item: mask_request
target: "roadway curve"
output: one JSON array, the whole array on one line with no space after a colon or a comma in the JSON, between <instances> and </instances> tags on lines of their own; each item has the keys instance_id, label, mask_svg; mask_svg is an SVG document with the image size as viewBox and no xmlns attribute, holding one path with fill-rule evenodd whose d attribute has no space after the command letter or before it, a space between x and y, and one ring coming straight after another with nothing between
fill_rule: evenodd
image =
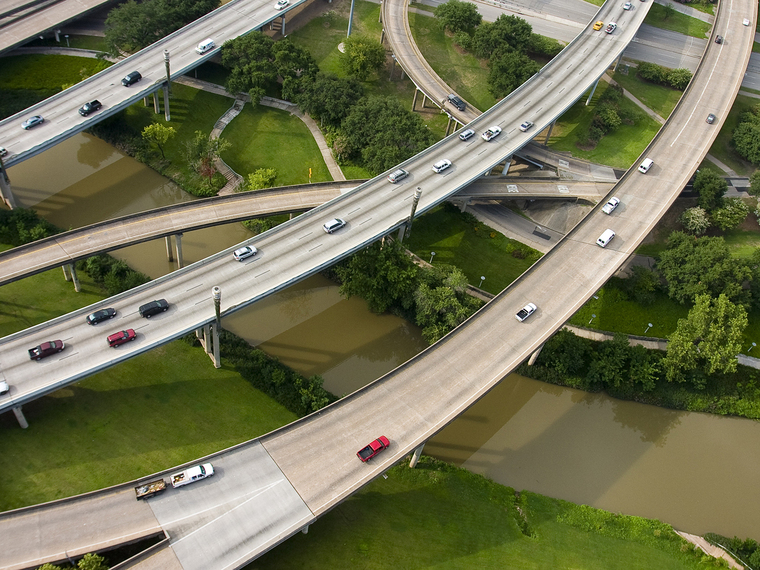
<instances>
[{"instance_id":1,"label":"roadway curve","mask_svg":"<svg viewBox=\"0 0 760 570\"><path fill-rule=\"evenodd\" d=\"M368 387L315 414L254 441L216 455L213 462L221 464L220 477L145 504L172 538L171 550L184 568L236 568L287 538L363 486L439 430L478 399L546 340L625 261L676 197L713 141L737 93L752 44L752 28L741 26L741 17L755 18L757 6L745 0L724 0L716 25L717 32L734 40L720 45L711 43L691 86L647 154L656 160L648 175L629 172L615 190L624 202L611 218L600 214L598 207L541 260L476 315L444 339ZM375 180L270 232L259 240L269 269L230 263L227 252L161 279L137 292L174 292L180 300L174 313L146 328L146 336L175 336L190 312L192 329L211 312L207 294L193 295L194 288L224 283L225 299L241 297L235 285L243 280L247 297L257 297L262 286L271 287L268 273L277 273L280 281L290 281L308 271L289 264L296 260L316 269L349 252L355 251L403 221L414 184L424 188L420 212L456 191L465 181L528 141L513 126L528 113L541 129L557 114L557 91L561 90L567 101L576 99L582 87L571 80L599 74L592 61L603 69L617 54L616 38L586 33L575 42L577 58L557 56L555 69L547 69L474 126L480 131L490 123L501 123L507 128L494 145L475 140L476 146L445 140L406 163L413 179L394 187ZM29 537L19 538L9 520L23 513L10 513L0 518L3 563L9 567ZM392 446L371 465L362 464L353 456L359 447L382 432L392 440ZM346 216L350 225L334 236L320 235L320 222L336 214ZM429 164L445 154L458 166L446 176L430 175ZM518 325L508 316L529 300L540 308L530 320ZM605 250L595 245L595 238L610 225L619 235ZM61 329L55 321L33 332L67 330L78 318ZM716 125L707 125L703 118L712 111L720 118ZM93 522L72 515L71 526ZM214 271L209 279L201 270L208 266ZM81 361L97 358L97 348ZM6 341L2 353L13 357ZM83 326L76 326L77 342Z\"/></svg>"}]
</instances>

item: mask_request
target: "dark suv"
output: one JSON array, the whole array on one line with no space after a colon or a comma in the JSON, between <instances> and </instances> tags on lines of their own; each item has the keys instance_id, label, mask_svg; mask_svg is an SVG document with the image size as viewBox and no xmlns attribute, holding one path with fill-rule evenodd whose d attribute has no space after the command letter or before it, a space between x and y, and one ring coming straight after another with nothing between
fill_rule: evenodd
<instances>
[{"instance_id":1,"label":"dark suv","mask_svg":"<svg viewBox=\"0 0 760 570\"><path fill-rule=\"evenodd\" d=\"M454 94L449 94L448 97L449 102L460 111L464 111L466 109L466 105L463 100Z\"/></svg>"},{"instance_id":2,"label":"dark suv","mask_svg":"<svg viewBox=\"0 0 760 570\"><path fill-rule=\"evenodd\" d=\"M97 100L92 101L84 104L78 111L81 116L86 116L95 111L96 111L102 107L101 101Z\"/></svg>"},{"instance_id":3,"label":"dark suv","mask_svg":"<svg viewBox=\"0 0 760 570\"><path fill-rule=\"evenodd\" d=\"M122 79L122 85L128 87L141 80L142 78L141 74L137 71L133 71L126 76Z\"/></svg>"},{"instance_id":4,"label":"dark suv","mask_svg":"<svg viewBox=\"0 0 760 570\"><path fill-rule=\"evenodd\" d=\"M169 306L168 302L164 299L160 299L145 304L139 307L139 313L141 317L148 318L167 310Z\"/></svg>"}]
</instances>

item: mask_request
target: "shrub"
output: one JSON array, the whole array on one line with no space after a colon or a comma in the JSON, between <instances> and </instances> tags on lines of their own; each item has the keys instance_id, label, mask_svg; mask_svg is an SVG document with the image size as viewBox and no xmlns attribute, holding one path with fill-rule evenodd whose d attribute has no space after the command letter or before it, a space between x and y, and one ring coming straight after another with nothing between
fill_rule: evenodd
<instances>
[{"instance_id":1,"label":"shrub","mask_svg":"<svg viewBox=\"0 0 760 570\"><path fill-rule=\"evenodd\" d=\"M0 241L16 246L28 243L60 233L59 229L38 215L36 211L30 209L20 208L10 210L0 209Z\"/></svg>"},{"instance_id":2,"label":"shrub","mask_svg":"<svg viewBox=\"0 0 760 570\"><path fill-rule=\"evenodd\" d=\"M693 235L700 235L706 232L710 225L710 219L704 208L697 206L685 210L679 220L686 230Z\"/></svg>"},{"instance_id":3,"label":"shrub","mask_svg":"<svg viewBox=\"0 0 760 570\"><path fill-rule=\"evenodd\" d=\"M453 43L459 46L462 50L468 51L472 49L473 42L470 34L465 31L459 31L454 35L453 39Z\"/></svg>"}]
</instances>

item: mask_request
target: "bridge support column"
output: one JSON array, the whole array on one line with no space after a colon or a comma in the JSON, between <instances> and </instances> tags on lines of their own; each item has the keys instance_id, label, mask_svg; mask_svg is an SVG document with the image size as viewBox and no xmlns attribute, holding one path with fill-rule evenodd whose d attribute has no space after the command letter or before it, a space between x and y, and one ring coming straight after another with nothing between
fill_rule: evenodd
<instances>
[{"instance_id":1,"label":"bridge support column","mask_svg":"<svg viewBox=\"0 0 760 570\"><path fill-rule=\"evenodd\" d=\"M544 345L542 344L537 350L532 353L528 361L528 365L530 366L534 365Z\"/></svg>"},{"instance_id":2,"label":"bridge support column","mask_svg":"<svg viewBox=\"0 0 760 570\"><path fill-rule=\"evenodd\" d=\"M285 29L286 21L285 15L284 14L281 18L281 32L284 38L285 37L286 37Z\"/></svg>"},{"instance_id":3,"label":"bridge support column","mask_svg":"<svg viewBox=\"0 0 760 570\"><path fill-rule=\"evenodd\" d=\"M175 235L176 257L177 259L178 269L181 269L183 266L182 242L182 235L184 235L180 233Z\"/></svg>"},{"instance_id":4,"label":"bridge support column","mask_svg":"<svg viewBox=\"0 0 760 570\"><path fill-rule=\"evenodd\" d=\"M168 84L163 88L164 102L165 119L167 122L171 121L170 107L169 100L169 90Z\"/></svg>"},{"instance_id":5,"label":"bridge support column","mask_svg":"<svg viewBox=\"0 0 760 570\"><path fill-rule=\"evenodd\" d=\"M388 81L392 81L393 76L395 69L396 62L396 58L395 55L392 55L392 61L391 61L389 77Z\"/></svg>"},{"instance_id":6,"label":"bridge support column","mask_svg":"<svg viewBox=\"0 0 760 570\"><path fill-rule=\"evenodd\" d=\"M415 191L411 208L411 212L409 218L407 222L406 227L405 237L410 237L413 221L416 211L417 206L422 193L422 189L418 186Z\"/></svg>"},{"instance_id":7,"label":"bridge support column","mask_svg":"<svg viewBox=\"0 0 760 570\"><path fill-rule=\"evenodd\" d=\"M449 135L449 130L451 126L452 122L452 116L450 115L448 115L448 119L445 133L445 137Z\"/></svg>"},{"instance_id":8,"label":"bridge support column","mask_svg":"<svg viewBox=\"0 0 760 570\"><path fill-rule=\"evenodd\" d=\"M213 324L212 328L213 342L213 357L214 367L217 369L221 368L220 355L219 327Z\"/></svg>"},{"instance_id":9,"label":"bridge support column","mask_svg":"<svg viewBox=\"0 0 760 570\"><path fill-rule=\"evenodd\" d=\"M167 259L169 262L173 262L174 260L172 248L172 240L171 236L166 236L165 239L166 251L167 255Z\"/></svg>"},{"instance_id":10,"label":"bridge support column","mask_svg":"<svg viewBox=\"0 0 760 570\"><path fill-rule=\"evenodd\" d=\"M623 56L623 52L621 52L615 63L614 67L613 68L613 73L616 71L621 61Z\"/></svg>"},{"instance_id":11,"label":"bridge support column","mask_svg":"<svg viewBox=\"0 0 760 570\"><path fill-rule=\"evenodd\" d=\"M383 44L384 42L385 36L385 32L384 27L382 30L381 28L381 32L380 43Z\"/></svg>"},{"instance_id":12,"label":"bridge support column","mask_svg":"<svg viewBox=\"0 0 760 570\"><path fill-rule=\"evenodd\" d=\"M64 278L67 282L71 282L71 277L69 272L68 269L68 264L64 264L62 267Z\"/></svg>"},{"instance_id":13,"label":"bridge support column","mask_svg":"<svg viewBox=\"0 0 760 570\"><path fill-rule=\"evenodd\" d=\"M69 269L74 286L76 292L81 292L81 288L80 284L76 270L75 264L69 264Z\"/></svg>"},{"instance_id":14,"label":"bridge support column","mask_svg":"<svg viewBox=\"0 0 760 570\"><path fill-rule=\"evenodd\" d=\"M423 97L421 105L421 108L424 109L427 98L426 94L423 91Z\"/></svg>"},{"instance_id":15,"label":"bridge support column","mask_svg":"<svg viewBox=\"0 0 760 570\"><path fill-rule=\"evenodd\" d=\"M512 156L511 156L506 159L505 164L502 170L502 176L506 176L511 165L512 160Z\"/></svg>"},{"instance_id":16,"label":"bridge support column","mask_svg":"<svg viewBox=\"0 0 760 570\"><path fill-rule=\"evenodd\" d=\"M27 429L29 425L22 411L21 405L13 408L13 412L19 424L22 429Z\"/></svg>"},{"instance_id":17,"label":"bridge support column","mask_svg":"<svg viewBox=\"0 0 760 570\"><path fill-rule=\"evenodd\" d=\"M55 41L58 43L60 43L60 34L61 30L59 29L55 29L54 32Z\"/></svg>"},{"instance_id":18,"label":"bridge support column","mask_svg":"<svg viewBox=\"0 0 760 570\"><path fill-rule=\"evenodd\" d=\"M5 204L12 210L16 207L16 202L10 185L10 181L1 158L0 159L0 197Z\"/></svg>"},{"instance_id":19,"label":"bridge support column","mask_svg":"<svg viewBox=\"0 0 760 570\"><path fill-rule=\"evenodd\" d=\"M149 96L147 94L143 99L144 106L146 107L150 106Z\"/></svg>"},{"instance_id":20,"label":"bridge support column","mask_svg":"<svg viewBox=\"0 0 760 570\"><path fill-rule=\"evenodd\" d=\"M399 228L399 232L397 237L397 241L400 243L404 242L403 241L404 236L406 232L406 224L404 224Z\"/></svg>"},{"instance_id":21,"label":"bridge support column","mask_svg":"<svg viewBox=\"0 0 760 570\"><path fill-rule=\"evenodd\" d=\"M412 105L412 112L414 112L416 105L417 97L419 90L420 89L415 89Z\"/></svg>"},{"instance_id":22,"label":"bridge support column","mask_svg":"<svg viewBox=\"0 0 760 570\"><path fill-rule=\"evenodd\" d=\"M467 198L463 198L461 203L460 210L463 214L466 210L466 208L469 204L471 199Z\"/></svg>"},{"instance_id":23,"label":"bridge support column","mask_svg":"<svg viewBox=\"0 0 760 570\"><path fill-rule=\"evenodd\" d=\"M595 92L596 87L598 86L599 81L599 77L595 82L592 88L588 98L586 102L586 106L588 106Z\"/></svg>"},{"instance_id":24,"label":"bridge support column","mask_svg":"<svg viewBox=\"0 0 760 570\"><path fill-rule=\"evenodd\" d=\"M159 114L160 112L160 102L158 97L158 93L157 91L153 93L154 113Z\"/></svg>"},{"instance_id":25,"label":"bridge support column","mask_svg":"<svg viewBox=\"0 0 760 570\"><path fill-rule=\"evenodd\" d=\"M415 449L411 458L409 466L411 468L415 468L418 462L423 450L425 444L423 443Z\"/></svg>"},{"instance_id":26,"label":"bridge support column","mask_svg":"<svg viewBox=\"0 0 760 570\"><path fill-rule=\"evenodd\" d=\"M212 289L212 295L214 303L215 313L215 321L213 327L213 339L214 365L217 369L221 367L220 359L220 355L219 332L221 328L221 288L215 285Z\"/></svg>"},{"instance_id":27,"label":"bridge support column","mask_svg":"<svg viewBox=\"0 0 760 570\"><path fill-rule=\"evenodd\" d=\"M311 525L307 525L301 530L302 534L308 534L309 526Z\"/></svg>"},{"instance_id":28,"label":"bridge support column","mask_svg":"<svg viewBox=\"0 0 760 570\"><path fill-rule=\"evenodd\" d=\"M203 345L206 353L211 354L213 350L210 334L211 334L210 325L206 324L203 328Z\"/></svg>"},{"instance_id":29,"label":"bridge support column","mask_svg":"<svg viewBox=\"0 0 760 570\"><path fill-rule=\"evenodd\" d=\"M551 123L550 123L545 139L545 145L548 145L549 140L554 126L555 126L556 122L556 120Z\"/></svg>"}]
</instances>

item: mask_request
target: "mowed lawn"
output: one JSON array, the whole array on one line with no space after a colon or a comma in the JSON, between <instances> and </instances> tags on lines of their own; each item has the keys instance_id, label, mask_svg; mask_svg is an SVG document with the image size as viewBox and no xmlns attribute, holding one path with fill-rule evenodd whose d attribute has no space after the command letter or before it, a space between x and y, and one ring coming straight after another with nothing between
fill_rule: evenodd
<instances>
[{"instance_id":1,"label":"mowed lawn","mask_svg":"<svg viewBox=\"0 0 760 570\"><path fill-rule=\"evenodd\" d=\"M404 462L387 472L387 479L379 478L311 525L307 535L299 533L247 566L247 570L354 568L365 570L426 568L449 569L523 569L654 570L700 568L700 557L666 525L650 520L619 516L526 492L518 500L512 489L494 483L481 476L423 457L415 469L409 469Z\"/></svg>"},{"instance_id":2,"label":"mowed lawn","mask_svg":"<svg viewBox=\"0 0 760 570\"><path fill-rule=\"evenodd\" d=\"M445 202L414 221L410 239L405 242L408 248L425 261L429 261L433 250L436 254L432 264L451 264L460 268L468 278L469 283L478 286L483 275L485 279L481 288L496 295L526 270L540 257L540 253L509 238L476 220L472 216L462 215L456 207ZM524 259L514 256L510 253L515 249L529 253Z\"/></svg>"}]
</instances>

